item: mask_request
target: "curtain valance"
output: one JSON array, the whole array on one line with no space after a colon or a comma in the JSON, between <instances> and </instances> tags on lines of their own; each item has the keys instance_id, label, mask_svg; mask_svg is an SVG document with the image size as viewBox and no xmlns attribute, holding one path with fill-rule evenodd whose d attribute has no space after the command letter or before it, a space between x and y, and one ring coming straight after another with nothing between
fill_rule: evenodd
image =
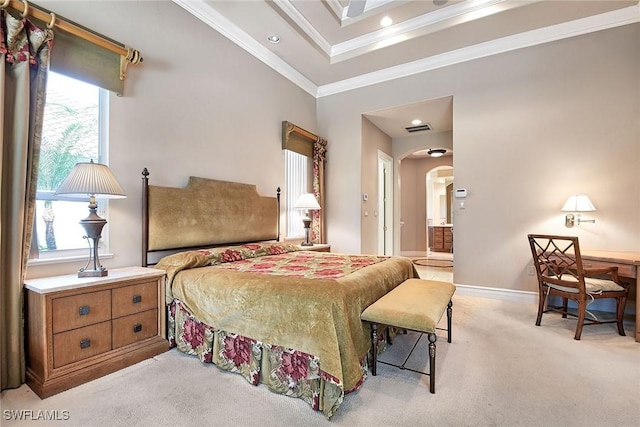
<instances>
[{"instance_id":1,"label":"curtain valance","mask_svg":"<svg viewBox=\"0 0 640 427\"><path fill-rule=\"evenodd\" d=\"M324 181L327 145L326 140L287 121L282 121L282 148L287 149L308 157L312 159L313 167L312 184L313 192L321 208L312 212L311 241L317 243L323 243L326 241L324 221L325 215L325 186Z\"/></svg>"},{"instance_id":2,"label":"curtain valance","mask_svg":"<svg viewBox=\"0 0 640 427\"><path fill-rule=\"evenodd\" d=\"M51 56L50 70L114 92L119 95L123 95L124 87L124 81L128 64L142 62L142 58L137 50L127 48L122 44L106 37L93 32L54 13L28 2L16 0L11 0L8 4L8 10L15 18L23 18L28 15L33 23L40 28L57 28L55 50Z\"/></svg>"},{"instance_id":3,"label":"curtain valance","mask_svg":"<svg viewBox=\"0 0 640 427\"><path fill-rule=\"evenodd\" d=\"M282 121L282 148L290 150L302 155L312 158L313 156L313 145L319 137L287 121Z\"/></svg>"}]
</instances>

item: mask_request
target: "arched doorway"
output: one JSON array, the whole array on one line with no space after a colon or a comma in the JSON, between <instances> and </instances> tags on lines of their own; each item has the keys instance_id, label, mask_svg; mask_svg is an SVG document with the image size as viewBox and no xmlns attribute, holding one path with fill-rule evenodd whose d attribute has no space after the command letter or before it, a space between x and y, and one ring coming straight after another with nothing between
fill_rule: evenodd
<instances>
[{"instance_id":1,"label":"arched doorway","mask_svg":"<svg viewBox=\"0 0 640 427\"><path fill-rule=\"evenodd\" d=\"M452 166L446 165L442 165L429 170L425 175L425 187L426 191L425 198L426 204L425 208L427 224L426 229L427 253L427 257L448 259L453 257L453 211L452 207L454 172ZM450 256L443 256L443 254L450 254Z\"/></svg>"}]
</instances>

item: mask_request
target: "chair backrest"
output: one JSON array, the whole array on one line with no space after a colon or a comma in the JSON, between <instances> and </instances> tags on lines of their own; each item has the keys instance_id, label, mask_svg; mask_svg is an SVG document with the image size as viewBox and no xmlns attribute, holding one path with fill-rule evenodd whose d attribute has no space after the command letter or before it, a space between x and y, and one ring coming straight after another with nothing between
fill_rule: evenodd
<instances>
[{"instance_id":1,"label":"chair backrest","mask_svg":"<svg viewBox=\"0 0 640 427\"><path fill-rule=\"evenodd\" d=\"M563 236L536 234L529 234L528 238L538 279L539 286L548 286L569 292L584 294L585 290L584 272L580 252L578 238L571 236Z\"/></svg>"}]
</instances>

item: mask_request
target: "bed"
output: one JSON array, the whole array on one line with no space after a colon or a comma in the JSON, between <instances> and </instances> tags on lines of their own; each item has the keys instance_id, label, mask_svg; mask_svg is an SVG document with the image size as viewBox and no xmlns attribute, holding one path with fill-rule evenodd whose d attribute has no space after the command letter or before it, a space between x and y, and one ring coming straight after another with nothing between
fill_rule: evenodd
<instances>
[{"instance_id":1,"label":"bed","mask_svg":"<svg viewBox=\"0 0 640 427\"><path fill-rule=\"evenodd\" d=\"M366 378L369 331L359 317L363 310L403 281L418 276L408 258L329 253L304 250L299 246L279 241L279 190L276 197L260 196L254 185L191 177L185 189L149 185L148 173L145 168L143 176L143 266L150 265L166 271L167 335L171 346L225 370L239 373L252 385L264 384L273 392L302 399L329 418L335 414L347 393L357 389Z\"/></svg>"}]
</instances>

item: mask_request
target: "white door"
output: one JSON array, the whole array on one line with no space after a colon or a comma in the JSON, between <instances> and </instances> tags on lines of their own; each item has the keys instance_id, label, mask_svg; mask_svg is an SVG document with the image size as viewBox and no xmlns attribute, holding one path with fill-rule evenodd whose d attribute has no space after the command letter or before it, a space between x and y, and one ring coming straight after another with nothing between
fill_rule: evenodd
<instances>
[{"instance_id":1,"label":"white door","mask_svg":"<svg viewBox=\"0 0 640 427\"><path fill-rule=\"evenodd\" d=\"M377 211L378 219L378 255L393 255L393 188L392 183L393 177L392 162L392 158L382 151L378 150L378 207Z\"/></svg>"}]
</instances>

